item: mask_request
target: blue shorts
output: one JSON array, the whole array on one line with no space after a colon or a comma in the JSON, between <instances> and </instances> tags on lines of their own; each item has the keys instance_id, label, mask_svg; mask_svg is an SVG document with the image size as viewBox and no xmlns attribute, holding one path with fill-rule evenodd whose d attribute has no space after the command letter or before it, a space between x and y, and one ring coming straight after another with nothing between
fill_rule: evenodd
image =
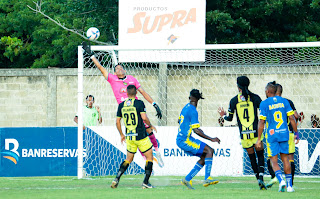
<instances>
[{"instance_id":1,"label":"blue shorts","mask_svg":"<svg viewBox=\"0 0 320 199\"><path fill-rule=\"evenodd\" d=\"M192 137L188 137L186 138L177 138L176 143L180 149L181 148L186 153L192 156L196 156L201 157L201 156L203 153L204 148L206 145L207 144L199 140Z\"/></svg>"},{"instance_id":2,"label":"blue shorts","mask_svg":"<svg viewBox=\"0 0 320 199\"><path fill-rule=\"evenodd\" d=\"M285 141L281 142L273 142L271 143L267 142L267 151L268 157L272 157L280 153L287 154L289 154L289 143L288 141Z\"/></svg>"}]
</instances>

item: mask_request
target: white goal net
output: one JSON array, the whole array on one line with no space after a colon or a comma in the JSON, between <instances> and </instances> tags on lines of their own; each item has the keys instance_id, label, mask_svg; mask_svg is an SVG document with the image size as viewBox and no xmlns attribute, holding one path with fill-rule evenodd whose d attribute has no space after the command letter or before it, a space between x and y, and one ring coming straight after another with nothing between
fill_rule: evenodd
<instances>
[{"instance_id":1,"label":"white goal net","mask_svg":"<svg viewBox=\"0 0 320 199\"><path fill-rule=\"evenodd\" d=\"M299 125L301 136L301 142L295 155L296 163L296 175L320 175L319 157L320 153L320 130L316 128L320 111L320 42L311 42L307 43L254 44L222 45L205 45L205 62L166 62L164 56L161 63L141 62L137 63L131 62L121 63L125 68L127 74L134 76L140 83L145 91L158 103L164 116L161 120L157 120L155 109L138 92L138 98L145 102L151 123L161 126L178 126L177 121L180 111L188 101L188 96L191 89L196 88L203 92L204 99L198 104L199 120L202 127L219 127L219 115L217 111L218 107L222 106L227 109L231 98L237 94L236 77L243 75L249 76L250 82L249 91L258 94L264 101L265 97L264 89L267 83L274 80L283 86L283 96L293 101L298 112L304 112L305 120ZM120 151L113 150L115 146L106 139L116 137L120 142L120 137L116 129L112 132L107 132L103 135L95 133L93 128L88 128L83 135L83 146L86 151L86 156L78 162L83 162L83 170L81 165L77 166L84 172L78 172L78 176L84 174L92 176L114 175L126 155ZM79 81L79 108L83 106L85 96L92 94L95 98L95 105L100 106L103 119L102 126L110 126L115 127L115 116L118 105L108 82L87 55L79 53L79 66L83 65L83 72L79 69L80 76ZM118 46L92 46L97 58L109 73L114 73L113 68L117 62ZM251 168L248 157L243 153L243 174L252 174ZM139 166L133 164L126 173L133 174L144 172ZM224 127L236 125L236 117L231 123L225 122ZM135 51L139 54L140 50L131 49L130 51ZM82 132L80 128L79 133L79 139ZM167 140L159 140L161 144ZM233 164L241 164L235 160ZM223 167L222 171L218 174L224 174Z\"/></svg>"}]
</instances>

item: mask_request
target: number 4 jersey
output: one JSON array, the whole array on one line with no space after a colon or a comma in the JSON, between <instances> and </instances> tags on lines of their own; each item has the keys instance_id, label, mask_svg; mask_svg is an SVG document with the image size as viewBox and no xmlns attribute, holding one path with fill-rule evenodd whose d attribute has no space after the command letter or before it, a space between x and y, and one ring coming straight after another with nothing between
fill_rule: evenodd
<instances>
[{"instance_id":1,"label":"number 4 jersey","mask_svg":"<svg viewBox=\"0 0 320 199\"><path fill-rule=\"evenodd\" d=\"M146 111L145 105L143 101L136 99L128 99L118 105L117 117L120 117L124 119L124 123L126 127L126 136L133 140L139 140L143 139L148 136L147 135L146 129L142 118L140 113L145 113Z\"/></svg>"},{"instance_id":2,"label":"number 4 jersey","mask_svg":"<svg viewBox=\"0 0 320 199\"><path fill-rule=\"evenodd\" d=\"M248 100L245 100L244 96L239 93L238 95L234 97L230 100L229 109L228 108L229 115L224 117L224 119L228 121L232 121L235 110L236 110L237 122L239 127L240 133L240 138L243 139L252 139L256 137L258 137L257 129L258 125L258 109L260 105L261 101L261 98L257 95L253 93L252 93L248 96Z\"/></svg>"},{"instance_id":3,"label":"number 4 jersey","mask_svg":"<svg viewBox=\"0 0 320 199\"><path fill-rule=\"evenodd\" d=\"M289 132L287 122L287 116L293 115L294 113L287 99L277 96L273 96L275 97L270 97L260 103L260 119L265 120L266 122L266 134L267 142L271 143L272 142L279 142L288 141L289 139Z\"/></svg>"}]
</instances>

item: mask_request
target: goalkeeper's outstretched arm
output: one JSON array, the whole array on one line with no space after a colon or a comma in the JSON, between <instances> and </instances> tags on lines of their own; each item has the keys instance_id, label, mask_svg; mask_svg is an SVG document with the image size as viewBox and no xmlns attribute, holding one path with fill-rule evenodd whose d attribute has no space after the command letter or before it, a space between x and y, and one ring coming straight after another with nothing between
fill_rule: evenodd
<instances>
[{"instance_id":1,"label":"goalkeeper's outstretched arm","mask_svg":"<svg viewBox=\"0 0 320 199\"><path fill-rule=\"evenodd\" d=\"M150 95L145 91L144 90L144 89L140 87L138 90L149 103L153 105L156 110L157 114L156 115L160 120L162 117L162 113L160 107L155 103L157 102L154 102Z\"/></svg>"},{"instance_id":2,"label":"goalkeeper's outstretched arm","mask_svg":"<svg viewBox=\"0 0 320 199\"><path fill-rule=\"evenodd\" d=\"M101 72L106 79L108 78L108 74L109 74L105 68L101 65L97 58L93 55L92 54L91 58L94 63Z\"/></svg>"},{"instance_id":3,"label":"goalkeeper's outstretched arm","mask_svg":"<svg viewBox=\"0 0 320 199\"><path fill-rule=\"evenodd\" d=\"M85 53L91 56L90 58L91 58L94 63L101 72L106 79L108 78L108 74L107 70L103 67L95 56L93 52L91 51L91 47L89 43L89 46L86 42L82 42L82 48L84 49Z\"/></svg>"}]
</instances>

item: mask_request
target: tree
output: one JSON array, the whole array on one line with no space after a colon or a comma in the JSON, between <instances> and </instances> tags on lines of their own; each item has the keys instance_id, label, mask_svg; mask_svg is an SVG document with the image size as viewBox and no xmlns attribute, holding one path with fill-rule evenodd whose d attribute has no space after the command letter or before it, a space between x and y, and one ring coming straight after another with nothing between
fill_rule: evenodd
<instances>
[{"instance_id":1,"label":"tree","mask_svg":"<svg viewBox=\"0 0 320 199\"><path fill-rule=\"evenodd\" d=\"M236 0L232 1L224 0L219 1L207 1L207 34L206 39L207 43L250 43L254 42L258 43L263 42L296 42L320 40L320 29L319 10L320 12L319 0Z\"/></svg>"},{"instance_id":2,"label":"tree","mask_svg":"<svg viewBox=\"0 0 320 199\"><path fill-rule=\"evenodd\" d=\"M8 2L4 0L0 0L0 38L10 38L16 42L21 41L19 44L15 54L9 52L14 45L7 42L0 42L0 52L11 55L10 57L0 56L1 68L20 67L29 67L33 68L50 67L77 67L77 47L84 40L80 36L72 32L65 30L47 18L38 13L34 13L27 5L36 7L32 1L20 1L16 0ZM101 35L101 41L108 41L111 43L115 43L117 35L113 35L117 27L117 23L108 23L117 18L117 2L113 1L86 0L82 1L66 0L47 0L39 3L42 11L56 21L71 29L84 33L89 27L94 26L100 29L101 32L106 33Z\"/></svg>"},{"instance_id":3,"label":"tree","mask_svg":"<svg viewBox=\"0 0 320 199\"><path fill-rule=\"evenodd\" d=\"M38 2L38 7L30 0L21 1L17 0L0 0L0 68L77 67L77 47L84 39L80 36L90 27L97 27L101 33L99 41L117 45L118 41L118 0L43 0ZM295 42L308 41L320 41L320 0L221 0L219 1L207 1L206 28L206 44L225 43ZM27 6L43 12L35 12ZM79 37L75 32L81 33Z\"/></svg>"}]
</instances>

